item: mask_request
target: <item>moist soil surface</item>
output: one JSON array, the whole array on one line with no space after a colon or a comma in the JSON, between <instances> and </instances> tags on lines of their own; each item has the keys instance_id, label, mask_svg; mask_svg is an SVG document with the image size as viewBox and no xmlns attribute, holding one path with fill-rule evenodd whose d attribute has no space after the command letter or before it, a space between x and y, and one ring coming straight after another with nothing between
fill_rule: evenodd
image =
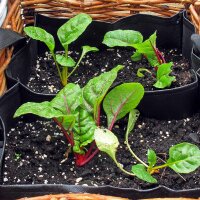
<instances>
[{"instance_id":1,"label":"moist soil surface","mask_svg":"<svg viewBox=\"0 0 200 200\"><path fill-rule=\"evenodd\" d=\"M93 160L83 167L79 167L75 166L75 161L71 152L69 153L68 143L60 130L53 121L47 121L42 119L38 120L31 120L27 118L20 118L19 120L7 135L7 142L5 152L5 159L3 171L3 184L71 184L89 186L98 186L107 185L126 188L146 189L155 187L159 184L174 189L191 189L200 187L200 168L194 172L189 174L180 175L167 168L154 175L158 180L158 184L152 184L146 183L134 177L126 175L118 169L112 160L105 153L99 153ZM165 121L139 117L134 130L130 135L129 140L133 150L142 160L146 162L146 153L149 148L154 149L158 156L158 164L161 164L168 159L168 149L173 145L183 142L190 142L200 147L200 128L199 126L200 114L196 114L190 118L179 120ZM122 164L125 169L130 171L132 165L136 163L128 151L124 143L124 138L127 121L127 118L116 123L113 129L121 144L118 149L117 156L117 160Z\"/></svg>"},{"instance_id":2,"label":"moist soil surface","mask_svg":"<svg viewBox=\"0 0 200 200\"><path fill-rule=\"evenodd\" d=\"M105 49L98 52L92 53L88 53L82 61L79 67L72 76L69 77L69 82L77 83L83 86L93 77L97 76L106 71L110 70L117 65L121 64L126 67L121 71L120 71L116 80L117 83L124 82L140 82L148 91L157 89L152 86L156 81L156 73L155 69L148 64L147 60L143 58L140 62L135 62L131 61L131 56L133 53L133 49L125 48L116 48L112 49ZM27 86L36 92L43 93L57 93L62 87L58 74L57 69L53 61L51 56L46 52L42 57L38 57L36 65L32 67L29 80ZM171 84L172 88L186 85L193 82L194 78L190 71L190 67L188 62L182 55L179 50L175 49L167 50L161 49L164 55L166 62L174 62L171 75L176 77L176 81ZM153 74L145 73L143 74L146 75L142 78L137 77L137 70L140 68L146 68L150 70ZM80 53L75 51L71 51L69 55L77 61L80 57Z\"/></svg>"}]
</instances>

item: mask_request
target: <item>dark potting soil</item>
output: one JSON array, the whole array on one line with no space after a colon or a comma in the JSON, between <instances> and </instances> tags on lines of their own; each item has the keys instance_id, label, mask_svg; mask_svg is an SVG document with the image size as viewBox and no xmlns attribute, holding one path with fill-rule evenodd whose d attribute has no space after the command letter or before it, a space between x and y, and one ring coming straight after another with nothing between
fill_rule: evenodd
<instances>
[{"instance_id":1,"label":"dark potting soil","mask_svg":"<svg viewBox=\"0 0 200 200\"><path fill-rule=\"evenodd\" d=\"M7 142L5 152L5 159L3 171L3 184L69 184L95 186L108 185L127 188L145 189L155 187L159 184L164 185L173 189L187 189L200 187L200 168L194 172L189 174L179 175L168 168L160 171L160 173L153 175L158 179L158 184L152 184L146 183L134 177L126 175L117 168L112 160L105 153L99 153L93 160L83 167L76 167L73 155L69 153L68 145L65 138L53 121L49 121L39 120L31 122L20 119L15 126L17 128L12 128L7 135ZM163 163L161 159L165 161L168 156L168 149L173 145L183 142L190 142L200 147L200 128L199 126L200 114L193 115L193 117L181 120L163 121L140 117L136 124L135 129L129 139L131 147L134 151L142 160L146 162L146 154L148 149L151 148L155 150L159 158L159 164ZM117 156L117 160L123 165L126 170L130 170L132 165L136 163L128 151L124 143L125 126L127 119L115 124L113 131L117 136L121 144L118 149Z\"/></svg>"},{"instance_id":2,"label":"dark potting soil","mask_svg":"<svg viewBox=\"0 0 200 200\"><path fill-rule=\"evenodd\" d=\"M119 72L116 82L138 82L142 83L146 90L156 90L153 86L157 79L150 74L146 73L144 78L140 78L136 76L138 68L146 68L150 70L153 74L156 74L155 70L151 67L145 59L139 62L133 62L130 58L133 53L133 50L128 48L116 48L112 49L102 50L98 52L94 53L89 53L82 61L79 67L75 72L69 79L69 82L78 83L83 86L92 78L99 75L104 72L110 70L116 66L116 65L121 64L125 66L123 70ZM57 93L62 87L59 79L57 70L55 65L52 60L51 56L46 51L45 55L38 58L36 66L32 67L29 81L27 84L27 86L36 92L45 93ZM171 75L173 75L176 77L176 81L172 84L172 88L186 85L193 82L194 77L191 76L190 67L188 61L182 55L179 50L175 49L170 50L162 50L165 56L166 62L172 61L174 64ZM77 61L81 53L73 51L75 52L70 52L71 57Z\"/></svg>"}]
</instances>

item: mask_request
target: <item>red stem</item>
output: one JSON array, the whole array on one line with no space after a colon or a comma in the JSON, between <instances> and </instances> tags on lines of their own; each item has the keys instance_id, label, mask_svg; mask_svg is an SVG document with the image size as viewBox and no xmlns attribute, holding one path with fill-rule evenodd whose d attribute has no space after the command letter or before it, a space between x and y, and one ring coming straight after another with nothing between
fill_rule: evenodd
<instances>
[{"instance_id":1,"label":"red stem","mask_svg":"<svg viewBox=\"0 0 200 200\"><path fill-rule=\"evenodd\" d=\"M91 160L99 151L99 149L96 149L89 157L85 158L85 155L81 155L81 157L78 157L80 158L76 160L78 161L77 164L78 166L82 166L86 164L90 161L91 161Z\"/></svg>"}]
</instances>

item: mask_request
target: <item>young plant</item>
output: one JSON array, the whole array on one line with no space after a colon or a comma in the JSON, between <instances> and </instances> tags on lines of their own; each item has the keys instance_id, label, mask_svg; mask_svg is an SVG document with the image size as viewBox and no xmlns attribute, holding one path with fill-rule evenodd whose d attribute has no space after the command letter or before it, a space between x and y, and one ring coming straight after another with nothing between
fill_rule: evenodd
<instances>
[{"instance_id":1,"label":"young plant","mask_svg":"<svg viewBox=\"0 0 200 200\"><path fill-rule=\"evenodd\" d=\"M155 68L156 74L155 76L152 71L150 71L144 68L139 68L137 74L140 77L144 77L144 76L143 72L151 73L152 77L156 77L156 82L153 86L160 89L168 87L170 87L173 81L175 81L175 77L170 75L173 64L172 62L166 63L165 59L163 55L158 49L156 46L156 32L150 36L147 40L143 41L143 37L140 32L135 31L131 30L114 30L116 31L111 31L106 33L104 37L103 44L107 45L109 47L114 47L118 46L123 47L131 47L135 49L135 53L131 56L132 61L137 61L141 60L143 56L147 59L150 65Z\"/></svg>"},{"instance_id":2,"label":"young plant","mask_svg":"<svg viewBox=\"0 0 200 200\"><path fill-rule=\"evenodd\" d=\"M117 149L119 145L119 142L116 136L109 130L104 130L97 128L94 136L98 149L108 154L113 160L119 168L125 173L131 176L135 176L144 181L151 183L157 183L157 180L152 176L155 172L159 172L160 169L168 167L178 173L189 173L195 171L200 165L200 152L199 148L195 145L188 143L184 142L173 146L169 149L169 157L165 164L156 166L157 161L157 157L155 152L151 149L148 150L147 156L148 164L144 163L132 150L129 144L128 137L130 133L133 129L139 115L139 111L133 109L129 114L129 118L126 132L125 137L125 143L129 151L133 157L140 163L132 166L131 172L125 170L119 162L117 161L116 156Z\"/></svg>"},{"instance_id":3,"label":"young plant","mask_svg":"<svg viewBox=\"0 0 200 200\"><path fill-rule=\"evenodd\" d=\"M95 52L99 50L95 47L85 46L82 47L82 53L77 63L68 54L69 45L73 42L85 31L88 26L92 21L92 19L89 15L81 13L74 17L69 20L58 29L57 33L59 40L61 43L64 49L64 55L58 54L55 53L55 41L53 36L42 28L31 26L24 28L25 33L30 37L36 40L38 40L46 44L52 56L58 71L59 76L63 86L64 86L68 83L68 79L78 67L81 61L85 55L89 52ZM73 68L71 69L70 73L68 68Z\"/></svg>"},{"instance_id":4,"label":"young plant","mask_svg":"<svg viewBox=\"0 0 200 200\"><path fill-rule=\"evenodd\" d=\"M106 94L116 78L118 73L124 66L117 66L112 70L92 79L81 89L78 84L69 83L60 91L52 101L47 101L39 103L29 102L24 104L18 108L14 116L15 117L30 113L46 118L53 119L57 123L71 146L76 160L76 165L80 166L84 165L92 159L99 151L94 140L94 132L100 125L101 106L102 100L104 109L107 114L107 118L109 130L111 130L115 122L123 117L138 105L144 94L144 89L142 85L138 83L126 83L118 86Z\"/></svg>"}]
</instances>

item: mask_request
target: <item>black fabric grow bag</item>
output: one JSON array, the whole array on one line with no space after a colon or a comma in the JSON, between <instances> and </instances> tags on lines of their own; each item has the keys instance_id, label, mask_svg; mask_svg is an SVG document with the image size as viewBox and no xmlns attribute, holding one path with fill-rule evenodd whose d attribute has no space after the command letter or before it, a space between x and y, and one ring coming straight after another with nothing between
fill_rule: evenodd
<instances>
[{"instance_id":1,"label":"black fabric grow bag","mask_svg":"<svg viewBox=\"0 0 200 200\"><path fill-rule=\"evenodd\" d=\"M160 186L152 189L144 190L140 190L124 188L117 188L108 186L102 187L90 187L63 185L7 185L0 186L0 200L13 200L17 198L28 197L55 193L66 193L70 192L79 193L96 193L104 195L109 195L123 197L131 199L152 198L159 197L157 198L168 197L189 197L194 198L199 197L200 189L185 190L175 191L165 187ZM5 139L6 132L14 125L16 119L13 119L13 115L17 108L23 103L29 101L33 101L38 102L51 100L54 95L44 95L33 93L29 90L28 90L19 83L18 83L5 94L0 100L0 112L1 120L0 118L1 125L0 138ZM31 115L25 115L24 119L31 121L38 117ZM4 151L5 145L4 141L2 150Z\"/></svg>"},{"instance_id":2,"label":"black fabric grow bag","mask_svg":"<svg viewBox=\"0 0 200 200\"><path fill-rule=\"evenodd\" d=\"M169 197L173 198L179 197L198 198L200 193L200 189L193 190L189 190L175 191L165 187L158 187L153 189L141 191L141 190L130 189L110 187L109 186L101 187L86 187L82 186L62 185L19 185L17 186L0 186L0 199L3 200L14 200L17 198L28 197L32 197L36 196L49 194L68 193L72 192L75 193L94 193L104 195L109 195L127 198L134 200L147 198L160 198Z\"/></svg>"},{"instance_id":3,"label":"black fabric grow bag","mask_svg":"<svg viewBox=\"0 0 200 200\"><path fill-rule=\"evenodd\" d=\"M145 15L140 14L124 18L114 23L110 23L95 21L87 28L85 33L75 42L71 45L75 49L87 43L87 45L96 46L100 48L105 48L102 44L103 36L107 31L119 29L132 29L140 31L144 36L145 39L156 30L157 30L159 36L157 43L158 47L173 48L182 49L183 56L190 59L190 56L192 45L190 38L194 31L194 26L187 20L186 12L182 12L170 18L163 18L155 16ZM197 82L196 75L194 75L195 81L190 85L178 88L160 91L150 92L146 91L144 98L140 105L140 110L142 115L159 119L178 119L189 116L194 113L195 113L197 105L196 101L198 84ZM6 73L9 80L18 80L22 83L23 87L29 89L25 86L30 75L30 68L34 63L38 55L43 54L47 49L45 45L40 42L29 40L27 44L19 51L16 54L13 58ZM61 50L56 34L57 29L67 20L65 19L61 19L51 18L37 14L35 20L37 26L42 27L55 36L58 45L57 50Z\"/></svg>"}]
</instances>

